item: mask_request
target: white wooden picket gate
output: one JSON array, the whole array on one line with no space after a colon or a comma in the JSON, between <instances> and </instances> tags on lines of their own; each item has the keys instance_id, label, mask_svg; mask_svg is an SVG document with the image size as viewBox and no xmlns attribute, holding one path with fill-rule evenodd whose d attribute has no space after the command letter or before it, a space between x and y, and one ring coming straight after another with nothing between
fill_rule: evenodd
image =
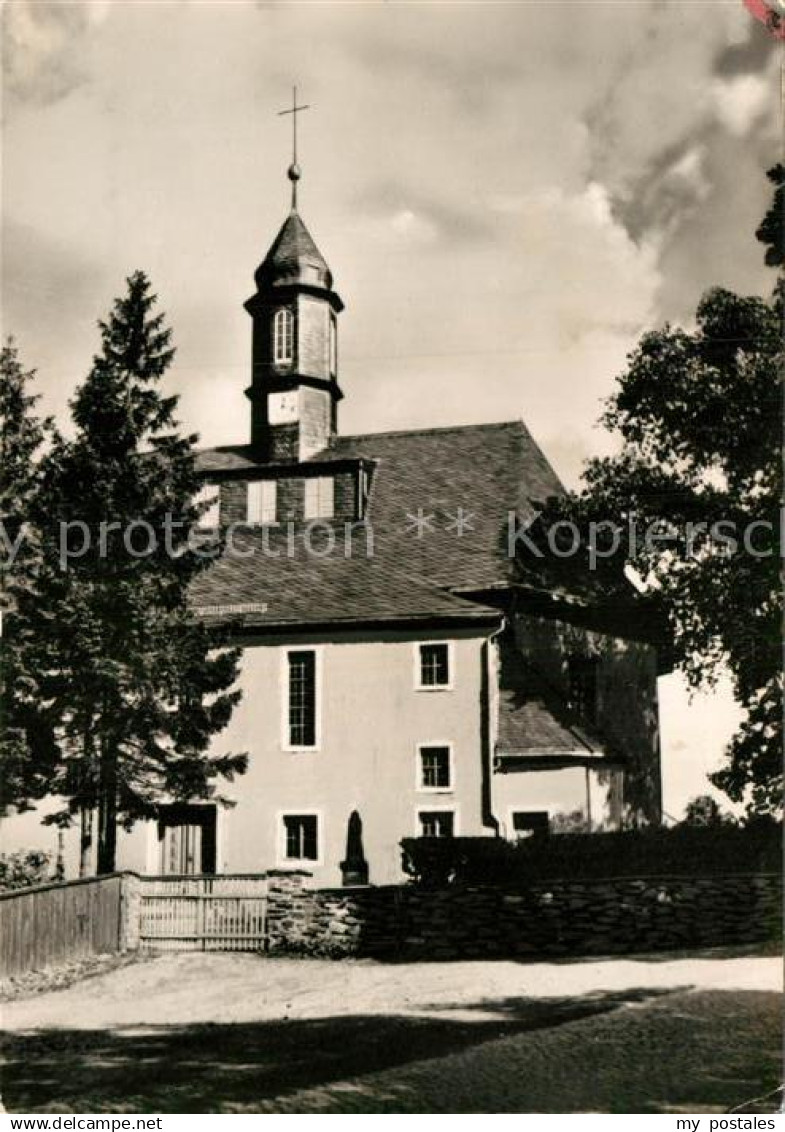
<instances>
[{"instance_id":1,"label":"white wooden picket gate","mask_svg":"<svg viewBox=\"0 0 785 1132\"><path fill-rule=\"evenodd\" d=\"M142 876L140 902L140 946L143 950L188 951L264 951L267 938L267 877L263 875L239 875Z\"/></svg>"}]
</instances>

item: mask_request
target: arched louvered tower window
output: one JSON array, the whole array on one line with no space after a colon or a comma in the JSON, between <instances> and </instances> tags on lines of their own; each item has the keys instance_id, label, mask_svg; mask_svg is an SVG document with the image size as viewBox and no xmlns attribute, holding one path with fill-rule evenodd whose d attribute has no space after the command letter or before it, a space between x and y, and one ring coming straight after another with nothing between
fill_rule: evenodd
<instances>
[{"instance_id":1,"label":"arched louvered tower window","mask_svg":"<svg viewBox=\"0 0 785 1132\"><path fill-rule=\"evenodd\" d=\"M293 316L291 310L283 308L276 311L274 316L273 335L273 359L275 363L284 363L293 361Z\"/></svg>"}]
</instances>

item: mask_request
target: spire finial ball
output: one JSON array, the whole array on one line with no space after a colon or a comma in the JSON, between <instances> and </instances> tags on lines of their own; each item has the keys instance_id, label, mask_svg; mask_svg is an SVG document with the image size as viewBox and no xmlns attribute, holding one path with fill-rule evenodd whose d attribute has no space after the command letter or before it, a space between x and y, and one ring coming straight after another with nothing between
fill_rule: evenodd
<instances>
[{"instance_id":1,"label":"spire finial ball","mask_svg":"<svg viewBox=\"0 0 785 1132\"><path fill-rule=\"evenodd\" d=\"M297 163L293 163L288 167L287 175L290 181L295 182L299 180L301 176L301 169Z\"/></svg>"}]
</instances>

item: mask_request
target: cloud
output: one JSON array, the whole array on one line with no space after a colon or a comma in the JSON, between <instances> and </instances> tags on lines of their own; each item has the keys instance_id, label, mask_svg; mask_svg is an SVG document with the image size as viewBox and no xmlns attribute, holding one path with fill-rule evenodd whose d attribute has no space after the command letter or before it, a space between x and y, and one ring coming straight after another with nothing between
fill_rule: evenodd
<instances>
[{"instance_id":1,"label":"cloud","mask_svg":"<svg viewBox=\"0 0 785 1132\"><path fill-rule=\"evenodd\" d=\"M654 247L636 244L612 213L607 188L595 182L573 193L554 186L521 193L490 193L480 206L487 232L467 245L440 236L414 244L400 233L394 240L389 230L400 215L390 210L385 225L356 218L331 255L341 272L357 258L362 287L344 292L341 275L337 281L348 308L341 321L343 381L347 398L341 407L344 430L373 430L382 419L389 428L525 417L567 481L576 484L582 460L602 447L604 440L592 427L632 344L652 318L660 280Z\"/></svg>"},{"instance_id":2,"label":"cloud","mask_svg":"<svg viewBox=\"0 0 785 1132\"><path fill-rule=\"evenodd\" d=\"M63 3L45 0L16 0L5 6L2 17L4 88L12 97L39 105L47 105L62 99L85 82L88 74L85 58L79 49L81 40L91 29L104 21L110 12L110 0L91 0Z\"/></svg>"},{"instance_id":3,"label":"cloud","mask_svg":"<svg viewBox=\"0 0 785 1132\"><path fill-rule=\"evenodd\" d=\"M434 227L429 221L407 207L396 212L390 220L390 226L394 233L412 243L420 243L431 242L436 236L436 231Z\"/></svg>"},{"instance_id":4,"label":"cloud","mask_svg":"<svg viewBox=\"0 0 785 1132\"><path fill-rule=\"evenodd\" d=\"M752 19L748 19L747 36L738 42L733 42L719 52L714 65L714 73L722 78L740 74L758 74L767 69L772 57L778 54L778 43L763 25Z\"/></svg>"},{"instance_id":5,"label":"cloud","mask_svg":"<svg viewBox=\"0 0 785 1132\"><path fill-rule=\"evenodd\" d=\"M583 455L599 442L591 425L640 329L669 315L687 319L702 289L729 271L754 281L760 261L750 236L766 185L755 164L765 167L766 115L753 121L754 145L728 129L721 116L741 112L717 105L729 81L727 52L748 43L750 21L743 11L720 6L715 18L684 4L574 5L567 30L560 5L249 5L174 3L113 5L109 21L82 4L69 24L44 4L50 58L91 77L78 97L36 108L36 130L29 130L29 115L8 115L6 212L50 242L59 240L103 265L112 290L95 293L96 316L135 265L149 270L174 320L179 352L172 380L183 388L183 415L211 441L232 440L244 412L249 329L242 308L252 272L279 226L287 203L288 129L276 115L295 79L312 110L301 119L302 214L330 263L347 306L340 331L348 394L342 410L351 427L374 428L395 413L397 424L533 413L538 429ZM69 381L82 341L61 323L48 381L58 390ZM206 410L219 387L228 414ZM560 409L567 399L572 407L568 426Z\"/></svg>"},{"instance_id":6,"label":"cloud","mask_svg":"<svg viewBox=\"0 0 785 1132\"><path fill-rule=\"evenodd\" d=\"M645 10L645 27L629 51L615 55L611 50L606 84L597 95L586 116L591 138L591 175L608 185L614 208L636 238L644 234L666 241L679 238L681 229L712 190L706 179L709 153L718 143L717 126L741 136L750 124L765 113L768 98L769 119L776 117L770 71L753 78L745 73L754 60L774 58L761 49L757 32L744 8L718 7L707 22L703 9L664 4Z\"/></svg>"},{"instance_id":7,"label":"cloud","mask_svg":"<svg viewBox=\"0 0 785 1132\"><path fill-rule=\"evenodd\" d=\"M681 141L657 156L624 194L617 194L612 203L613 213L620 218L631 237L636 240L644 239L662 249L711 193L711 183L706 174L707 149L702 137Z\"/></svg>"},{"instance_id":8,"label":"cloud","mask_svg":"<svg viewBox=\"0 0 785 1132\"><path fill-rule=\"evenodd\" d=\"M426 191L411 179L406 183L391 177L384 180L375 180L355 193L353 203L358 213L368 218L368 224L380 233L387 232L392 239L403 238L415 243L436 241L452 242L470 250L470 246L493 237L493 222L486 212L477 209L475 201L463 202L437 184L432 190Z\"/></svg>"},{"instance_id":9,"label":"cloud","mask_svg":"<svg viewBox=\"0 0 785 1132\"><path fill-rule=\"evenodd\" d=\"M96 302L96 295L109 296L115 280L108 280L104 265L70 242L45 237L30 227L4 218L2 228L2 266L0 284L4 330L16 338L25 365L39 370L38 391L45 394L44 412L56 414L60 427L68 432L69 422L67 407L76 385L87 374L91 358L98 346L97 319L103 313Z\"/></svg>"},{"instance_id":10,"label":"cloud","mask_svg":"<svg viewBox=\"0 0 785 1132\"><path fill-rule=\"evenodd\" d=\"M764 76L741 74L725 80L717 80L711 85L718 120L732 134L739 137L745 137L756 121L767 112L771 96L770 85Z\"/></svg>"}]
</instances>

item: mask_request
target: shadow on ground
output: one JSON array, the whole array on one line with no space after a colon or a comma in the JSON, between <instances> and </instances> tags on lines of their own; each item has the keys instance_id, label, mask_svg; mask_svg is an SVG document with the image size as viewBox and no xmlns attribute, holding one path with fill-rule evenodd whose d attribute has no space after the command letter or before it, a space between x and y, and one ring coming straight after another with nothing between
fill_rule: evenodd
<instances>
[{"instance_id":1,"label":"shadow on ground","mask_svg":"<svg viewBox=\"0 0 785 1132\"><path fill-rule=\"evenodd\" d=\"M130 1027L106 1030L56 1029L22 1032L7 1039L3 1101L10 1112L556 1112L583 1111L626 1112L722 1111L776 1084L776 1063L761 1046L779 1046L779 1024L759 1026L764 999L778 1017L777 996L754 992L677 992L647 989L593 994L574 999L502 999L435 1007L425 1016L356 1015L213 1025ZM731 1032L743 1003L742 1036L736 1042Z\"/></svg>"}]
</instances>

